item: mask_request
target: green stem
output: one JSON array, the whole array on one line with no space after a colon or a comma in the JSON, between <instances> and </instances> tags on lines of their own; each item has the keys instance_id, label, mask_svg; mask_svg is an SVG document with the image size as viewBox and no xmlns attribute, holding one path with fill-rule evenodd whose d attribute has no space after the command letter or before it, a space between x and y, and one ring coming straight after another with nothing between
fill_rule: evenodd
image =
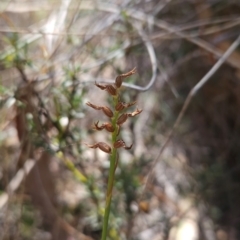
<instances>
[{"instance_id":1,"label":"green stem","mask_svg":"<svg viewBox=\"0 0 240 240\"><path fill-rule=\"evenodd\" d=\"M110 159L110 167L108 179L107 191L105 207L104 217L103 221L102 234L101 240L105 240L107 239L108 227L109 216L111 207L112 193L113 186L114 182L115 172L117 161L117 149L113 147L113 144L116 142L118 133L118 127L116 123L118 118L119 112L115 110L114 111L114 115L112 119L112 125L113 125L115 129L113 133L112 134L112 151ZM114 97L114 110L117 103L118 99L117 97Z\"/></svg>"}]
</instances>

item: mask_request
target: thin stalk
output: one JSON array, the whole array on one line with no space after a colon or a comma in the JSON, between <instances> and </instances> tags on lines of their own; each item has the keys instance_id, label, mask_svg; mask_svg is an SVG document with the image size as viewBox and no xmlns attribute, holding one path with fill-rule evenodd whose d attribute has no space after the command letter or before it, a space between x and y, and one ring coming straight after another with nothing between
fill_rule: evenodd
<instances>
[{"instance_id":1,"label":"thin stalk","mask_svg":"<svg viewBox=\"0 0 240 240\"><path fill-rule=\"evenodd\" d=\"M107 192L105 207L104 217L103 221L102 234L101 240L105 240L107 239L108 227L109 216L111 207L112 193L113 186L114 182L115 172L117 161L117 149L113 147L113 144L116 142L118 133L118 127L116 123L118 118L119 112L115 110L114 111L114 115L111 122L115 129L113 133L112 134L112 141L111 139L112 145L112 151L110 159L110 167L108 179ZM113 97L114 101L114 110L117 103L117 97Z\"/></svg>"}]
</instances>

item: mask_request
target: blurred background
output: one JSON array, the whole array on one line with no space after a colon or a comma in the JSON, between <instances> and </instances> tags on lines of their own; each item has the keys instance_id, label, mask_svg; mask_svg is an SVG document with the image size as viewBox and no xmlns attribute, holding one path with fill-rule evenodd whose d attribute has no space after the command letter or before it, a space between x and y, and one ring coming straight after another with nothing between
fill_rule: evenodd
<instances>
[{"instance_id":1,"label":"blurred background","mask_svg":"<svg viewBox=\"0 0 240 240\"><path fill-rule=\"evenodd\" d=\"M137 101L137 106L144 111L134 119L129 119L122 129L121 137L128 145L134 142L131 151L121 150L114 189L109 231L109 240L235 240L240 239L240 50L238 46L201 88L197 85L222 56L236 39L239 46L240 20L240 0L125 0L121 1L61 0L38 1L32 0L1 0L0 5L0 235L0 240L47 240L100 239L109 164L108 155L98 150L88 149L83 143L109 142L109 134L92 130L92 123L106 121L106 116L85 106L88 101L98 105L109 105L109 95L94 86L94 82L113 82L117 75L136 67L138 73L126 79L121 98L126 102ZM186 100L192 88L196 90L186 105ZM181 111L181 119L175 124Z\"/></svg>"}]
</instances>

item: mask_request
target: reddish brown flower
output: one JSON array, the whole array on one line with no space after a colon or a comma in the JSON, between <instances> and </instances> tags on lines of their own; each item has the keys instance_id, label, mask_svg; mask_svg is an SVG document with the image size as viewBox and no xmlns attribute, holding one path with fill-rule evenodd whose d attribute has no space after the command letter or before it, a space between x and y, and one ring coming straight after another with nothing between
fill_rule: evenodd
<instances>
[{"instance_id":1,"label":"reddish brown flower","mask_svg":"<svg viewBox=\"0 0 240 240\"><path fill-rule=\"evenodd\" d=\"M128 150L132 148L132 146L131 144L128 148L126 145L124 141L122 140L117 140L114 144L114 148L121 148L122 147Z\"/></svg>"},{"instance_id":2,"label":"reddish brown flower","mask_svg":"<svg viewBox=\"0 0 240 240\"><path fill-rule=\"evenodd\" d=\"M102 106L98 106L93 104L89 102L88 102L85 104L95 109L96 110L101 110L102 108Z\"/></svg>"},{"instance_id":3,"label":"reddish brown flower","mask_svg":"<svg viewBox=\"0 0 240 240\"><path fill-rule=\"evenodd\" d=\"M119 113L119 112L136 104L136 101L128 103L122 102L120 98L118 90L122 85L124 78L130 76L136 72L136 68L133 68L132 70L124 74L119 75L115 80L115 84L101 84L95 83L96 86L102 90L107 91L110 95L115 96L114 101L115 108L113 112L109 107L105 106L101 106L95 105L89 102L86 104L96 110L101 110L104 114L110 118L112 118L111 121L101 124L100 125L98 121L94 123L94 129L101 130L105 129L109 132L113 133L114 140L117 134L118 137L120 131L121 125L127 121L128 117L133 117L141 113L143 111L137 108L136 110L131 113L123 113L116 119ZM104 152L111 154L112 148L116 149L120 148L131 149L133 145L127 146L123 140L116 140L112 147L102 141L92 145L86 144L88 147L96 149L97 148ZM118 167L116 162L115 168ZM118 162L118 154L117 156L117 160ZM115 101L117 99L117 104Z\"/></svg>"},{"instance_id":4,"label":"reddish brown flower","mask_svg":"<svg viewBox=\"0 0 240 240\"><path fill-rule=\"evenodd\" d=\"M85 145L89 147L90 148L94 148L94 149L98 148L104 152L107 153L109 153L110 155L111 151L111 147L107 144L103 142L101 142L91 145L85 143Z\"/></svg>"},{"instance_id":5,"label":"reddish brown flower","mask_svg":"<svg viewBox=\"0 0 240 240\"><path fill-rule=\"evenodd\" d=\"M126 123L127 117L128 119L128 114L126 113L122 114L117 120L117 124L120 125L122 125L125 121Z\"/></svg>"},{"instance_id":6,"label":"reddish brown flower","mask_svg":"<svg viewBox=\"0 0 240 240\"><path fill-rule=\"evenodd\" d=\"M118 76L117 77L115 80L115 84L117 88L120 88L122 84L124 78L125 78L134 74L135 72L136 74L136 68L133 68L132 70L124 74L122 74Z\"/></svg>"},{"instance_id":7,"label":"reddish brown flower","mask_svg":"<svg viewBox=\"0 0 240 240\"><path fill-rule=\"evenodd\" d=\"M109 132L114 132L115 129L112 124L108 122L109 123L104 123L103 125L105 129Z\"/></svg>"},{"instance_id":8,"label":"reddish brown flower","mask_svg":"<svg viewBox=\"0 0 240 240\"><path fill-rule=\"evenodd\" d=\"M100 126L98 126L99 121L95 123L94 124L94 129L98 130L102 131L101 130L105 129L109 132L114 132L114 128L111 123L107 122L108 123L104 123Z\"/></svg>"},{"instance_id":9,"label":"reddish brown flower","mask_svg":"<svg viewBox=\"0 0 240 240\"><path fill-rule=\"evenodd\" d=\"M97 84L95 81L95 85L101 89L101 90L105 90L110 94L114 96L117 95L117 91L115 87L113 85L107 84L108 85Z\"/></svg>"},{"instance_id":10,"label":"reddish brown flower","mask_svg":"<svg viewBox=\"0 0 240 240\"><path fill-rule=\"evenodd\" d=\"M117 95L117 91L115 87L112 85L106 85L106 89L105 90L110 94L114 96Z\"/></svg>"},{"instance_id":11,"label":"reddish brown flower","mask_svg":"<svg viewBox=\"0 0 240 240\"><path fill-rule=\"evenodd\" d=\"M102 110L106 116L111 117L109 118L113 117L113 113L111 109L106 106L98 106L93 104L89 102L86 103L86 104L91 107L95 109L96 110Z\"/></svg>"},{"instance_id":12,"label":"reddish brown flower","mask_svg":"<svg viewBox=\"0 0 240 240\"><path fill-rule=\"evenodd\" d=\"M113 118L113 113L111 109L105 106L104 107L103 105L102 110L105 114L107 116L111 118L112 116Z\"/></svg>"},{"instance_id":13,"label":"reddish brown flower","mask_svg":"<svg viewBox=\"0 0 240 240\"><path fill-rule=\"evenodd\" d=\"M115 110L118 111L120 111L124 109L125 108L122 102L118 102L116 106L115 105Z\"/></svg>"},{"instance_id":14,"label":"reddish brown flower","mask_svg":"<svg viewBox=\"0 0 240 240\"><path fill-rule=\"evenodd\" d=\"M130 103L118 102L115 108L116 111L120 111L133 105L137 102L135 101Z\"/></svg>"}]
</instances>

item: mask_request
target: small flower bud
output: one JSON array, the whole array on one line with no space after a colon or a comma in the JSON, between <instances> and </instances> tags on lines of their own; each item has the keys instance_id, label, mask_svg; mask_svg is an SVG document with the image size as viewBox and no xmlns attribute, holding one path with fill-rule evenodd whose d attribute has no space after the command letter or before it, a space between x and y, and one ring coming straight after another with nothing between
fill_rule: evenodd
<instances>
[{"instance_id":1,"label":"small flower bud","mask_svg":"<svg viewBox=\"0 0 240 240\"><path fill-rule=\"evenodd\" d=\"M122 84L123 80L123 78L120 74L120 76L117 76L116 80L115 78L115 84L117 88L120 88Z\"/></svg>"},{"instance_id":2,"label":"small flower bud","mask_svg":"<svg viewBox=\"0 0 240 240\"><path fill-rule=\"evenodd\" d=\"M132 75L136 72L136 68L133 68L132 70L124 74L122 74L118 76L117 77L115 81L115 84L117 88L120 88L122 84L124 78L125 78Z\"/></svg>"},{"instance_id":3,"label":"small flower bud","mask_svg":"<svg viewBox=\"0 0 240 240\"><path fill-rule=\"evenodd\" d=\"M110 94L114 96L117 95L117 91L115 87L114 86L109 84L107 85L97 84L95 81L95 85L101 89L101 90L105 90Z\"/></svg>"},{"instance_id":4,"label":"small flower bud","mask_svg":"<svg viewBox=\"0 0 240 240\"><path fill-rule=\"evenodd\" d=\"M102 131L101 130L105 129L109 132L114 132L115 129L114 128L111 123L107 122L108 123L104 123L100 126L98 126L99 121L95 123L94 124L94 129L98 130Z\"/></svg>"},{"instance_id":5,"label":"small flower bud","mask_svg":"<svg viewBox=\"0 0 240 240\"><path fill-rule=\"evenodd\" d=\"M98 106L93 104L89 102L86 103L86 104L91 107L95 109L96 110L102 110L106 116L111 117L109 118L113 117L113 113L111 109L106 106Z\"/></svg>"},{"instance_id":6,"label":"small flower bud","mask_svg":"<svg viewBox=\"0 0 240 240\"><path fill-rule=\"evenodd\" d=\"M103 151L107 153L111 153L111 147L105 143L103 142L99 142L98 144L98 148Z\"/></svg>"},{"instance_id":7,"label":"small flower bud","mask_svg":"<svg viewBox=\"0 0 240 240\"><path fill-rule=\"evenodd\" d=\"M125 121L126 123L127 117L128 119L128 114L125 113L123 114L118 118L117 123L118 125L122 125Z\"/></svg>"},{"instance_id":8,"label":"small flower bud","mask_svg":"<svg viewBox=\"0 0 240 240\"><path fill-rule=\"evenodd\" d=\"M122 102L118 102L116 106L115 105L115 110L118 111L120 111L124 109L125 107Z\"/></svg>"},{"instance_id":9,"label":"small flower bud","mask_svg":"<svg viewBox=\"0 0 240 240\"><path fill-rule=\"evenodd\" d=\"M125 146L125 144L123 140L117 140L114 144L114 148L120 148L124 146Z\"/></svg>"},{"instance_id":10,"label":"small flower bud","mask_svg":"<svg viewBox=\"0 0 240 240\"><path fill-rule=\"evenodd\" d=\"M105 106L101 108L103 112L104 112L106 116L111 117L109 118L113 117L113 113L111 109Z\"/></svg>"},{"instance_id":11,"label":"small flower bud","mask_svg":"<svg viewBox=\"0 0 240 240\"><path fill-rule=\"evenodd\" d=\"M85 143L85 145L89 147L90 148L94 148L94 149L98 148L104 152L107 153L111 153L111 147L107 144L103 142L101 142L91 145Z\"/></svg>"},{"instance_id":12,"label":"small flower bud","mask_svg":"<svg viewBox=\"0 0 240 240\"><path fill-rule=\"evenodd\" d=\"M120 111L133 105L137 102L135 101L130 103L118 102L115 108L116 111Z\"/></svg>"},{"instance_id":13,"label":"small flower bud","mask_svg":"<svg viewBox=\"0 0 240 240\"><path fill-rule=\"evenodd\" d=\"M121 148L122 147L128 150L132 148L132 146L131 144L128 148L126 145L124 141L122 140L117 140L114 144L114 148Z\"/></svg>"},{"instance_id":14,"label":"small flower bud","mask_svg":"<svg viewBox=\"0 0 240 240\"><path fill-rule=\"evenodd\" d=\"M109 132L114 132L115 129L112 124L108 122L109 123L104 123L102 126Z\"/></svg>"},{"instance_id":15,"label":"small flower bud","mask_svg":"<svg viewBox=\"0 0 240 240\"><path fill-rule=\"evenodd\" d=\"M110 94L114 96L117 95L117 91L115 87L114 89L114 86L110 85L106 85L106 89L105 90Z\"/></svg>"}]
</instances>

